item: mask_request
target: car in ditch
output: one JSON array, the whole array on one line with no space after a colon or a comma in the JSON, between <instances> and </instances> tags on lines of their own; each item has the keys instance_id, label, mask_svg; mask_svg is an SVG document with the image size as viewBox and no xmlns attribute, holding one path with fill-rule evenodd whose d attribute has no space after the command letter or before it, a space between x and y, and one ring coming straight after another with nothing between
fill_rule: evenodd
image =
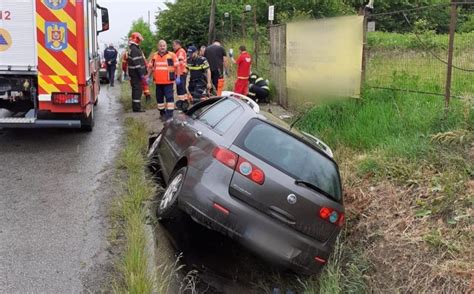
<instances>
[{"instance_id":1,"label":"car in ditch","mask_svg":"<svg viewBox=\"0 0 474 294\"><path fill-rule=\"evenodd\" d=\"M165 189L158 199L157 216L162 221L175 217L180 210L190 215L193 220L209 228L228 235L267 260L305 274L317 273L327 262L344 222L344 210L342 188L338 165L333 158L331 149L319 139L311 135L297 130L271 114L260 110L259 105L247 97L230 92L224 92L222 97L217 97L198 103L185 112L176 112L172 119L168 120L159 134L151 139L148 154L151 169L161 181Z\"/></svg>"}]
</instances>

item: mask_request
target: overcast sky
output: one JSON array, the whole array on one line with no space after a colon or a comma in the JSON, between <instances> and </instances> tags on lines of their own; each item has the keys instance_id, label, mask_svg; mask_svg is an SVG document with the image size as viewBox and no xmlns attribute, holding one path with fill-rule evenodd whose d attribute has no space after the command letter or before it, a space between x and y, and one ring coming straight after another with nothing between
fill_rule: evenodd
<instances>
[{"instance_id":1,"label":"overcast sky","mask_svg":"<svg viewBox=\"0 0 474 294\"><path fill-rule=\"evenodd\" d=\"M148 21L148 10L150 13L151 31L155 31L154 21L155 15L159 8L165 8L164 4L165 0L135 0L137 1L129 0L98 0L98 4L104 7L108 8L110 21L110 30L99 35L100 48L103 49L103 43L111 43L118 44L123 36L127 34L133 21L141 17L146 21Z\"/></svg>"}]
</instances>

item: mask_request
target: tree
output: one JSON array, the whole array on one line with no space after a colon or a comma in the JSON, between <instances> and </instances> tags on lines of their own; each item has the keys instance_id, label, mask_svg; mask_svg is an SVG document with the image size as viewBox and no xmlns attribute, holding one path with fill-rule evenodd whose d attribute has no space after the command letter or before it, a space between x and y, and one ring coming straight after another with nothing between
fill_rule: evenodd
<instances>
[{"instance_id":1,"label":"tree","mask_svg":"<svg viewBox=\"0 0 474 294\"><path fill-rule=\"evenodd\" d=\"M140 17L140 18L133 22L130 30L128 34L127 39L133 32L137 32L141 33L144 39L140 46L145 54L145 56L149 56L150 53L155 50L157 41L156 38L150 29L147 22L144 21L142 17Z\"/></svg>"},{"instance_id":2,"label":"tree","mask_svg":"<svg viewBox=\"0 0 474 294\"><path fill-rule=\"evenodd\" d=\"M245 4L251 5L253 9L257 9L257 21L259 25L266 26L268 22L268 5L275 5L277 13L277 22L279 21L278 16L278 12L285 12L285 19L280 19L284 21L292 19L294 15L300 15L301 11L308 12L311 17L316 18L354 13L354 11L351 6L341 1L325 0L295 0L291 1L283 0L216 0L217 4L216 15L217 30L216 34L218 38L230 37L230 17L232 18L234 27L233 32L238 35L241 30L241 22ZM211 0L177 0L173 3L167 1L165 9L159 11L155 22L158 29L158 37L170 41L174 39L179 39L187 45L192 44L199 45L208 43L209 22L210 14ZM247 23L246 28L250 27L252 16L243 17ZM229 19L224 19L224 12L229 13Z\"/></svg>"}]
</instances>

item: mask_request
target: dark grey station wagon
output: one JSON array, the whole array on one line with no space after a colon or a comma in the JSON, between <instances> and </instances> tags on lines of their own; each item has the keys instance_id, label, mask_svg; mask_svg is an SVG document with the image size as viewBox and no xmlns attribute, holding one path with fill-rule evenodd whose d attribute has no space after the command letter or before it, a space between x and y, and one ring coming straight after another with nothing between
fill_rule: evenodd
<instances>
[{"instance_id":1,"label":"dark grey station wagon","mask_svg":"<svg viewBox=\"0 0 474 294\"><path fill-rule=\"evenodd\" d=\"M329 147L316 137L295 130L269 113L262 112L257 104L248 98L231 92L225 92L222 97L213 98L197 104L185 112L176 113L172 119L166 122L160 134L151 142L148 155L155 172L161 178L166 190L160 197L157 215L160 220L172 218L180 208L200 224L230 236L266 259L303 273L317 273L327 261L344 221L344 211L339 170Z\"/></svg>"}]
</instances>

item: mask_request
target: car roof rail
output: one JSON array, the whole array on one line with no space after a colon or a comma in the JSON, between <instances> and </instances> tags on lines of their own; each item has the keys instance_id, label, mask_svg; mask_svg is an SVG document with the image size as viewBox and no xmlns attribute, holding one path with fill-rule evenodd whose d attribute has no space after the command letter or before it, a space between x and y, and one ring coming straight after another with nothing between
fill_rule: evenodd
<instances>
[{"instance_id":1,"label":"car roof rail","mask_svg":"<svg viewBox=\"0 0 474 294\"><path fill-rule=\"evenodd\" d=\"M240 94L230 91L223 91L222 94L222 96L227 97L231 97L242 100L247 104L257 113L261 112L260 111L260 108L258 104L255 101L248 97L244 95Z\"/></svg>"},{"instance_id":2,"label":"car roof rail","mask_svg":"<svg viewBox=\"0 0 474 294\"><path fill-rule=\"evenodd\" d=\"M306 132L302 132L303 134L312 140L320 147L321 147L320 149L330 157L333 158L333 153L330 147L325 143L316 137Z\"/></svg>"}]
</instances>

